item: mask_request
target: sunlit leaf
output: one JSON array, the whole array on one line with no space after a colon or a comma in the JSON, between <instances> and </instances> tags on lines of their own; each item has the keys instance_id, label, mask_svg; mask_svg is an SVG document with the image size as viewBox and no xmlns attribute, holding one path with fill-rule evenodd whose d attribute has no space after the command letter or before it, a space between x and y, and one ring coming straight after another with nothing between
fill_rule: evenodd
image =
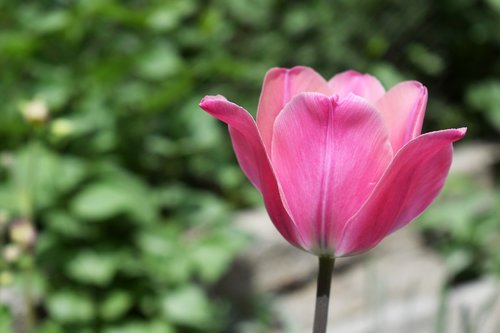
<instances>
[{"instance_id":1,"label":"sunlit leaf","mask_svg":"<svg viewBox=\"0 0 500 333\"><path fill-rule=\"evenodd\" d=\"M48 300L48 309L51 316L56 319L62 322L85 322L91 320L94 316L95 311L93 302L89 298L87 295L69 291L59 291L50 296Z\"/></svg>"}]
</instances>

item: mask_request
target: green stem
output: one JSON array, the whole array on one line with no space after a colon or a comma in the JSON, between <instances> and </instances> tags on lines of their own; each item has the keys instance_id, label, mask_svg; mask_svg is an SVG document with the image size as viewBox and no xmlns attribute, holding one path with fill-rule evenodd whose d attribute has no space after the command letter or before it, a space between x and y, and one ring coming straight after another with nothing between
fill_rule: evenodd
<instances>
[{"instance_id":1,"label":"green stem","mask_svg":"<svg viewBox=\"0 0 500 333\"><path fill-rule=\"evenodd\" d=\"M313 333L325 333L327 327L328 311L330 294L332 274L334 268L335 258L325 257L319 257L319 270L317 282L317 288L316 303L314 320Z\"/></svg>"}]
</instances>

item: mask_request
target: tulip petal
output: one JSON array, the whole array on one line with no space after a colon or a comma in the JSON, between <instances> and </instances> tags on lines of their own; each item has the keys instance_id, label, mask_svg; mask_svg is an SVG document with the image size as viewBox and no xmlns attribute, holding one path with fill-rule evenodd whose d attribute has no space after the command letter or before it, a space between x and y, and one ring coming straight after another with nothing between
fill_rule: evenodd
<instances>
[{"instance_id":1,"label":"tulip petal","mask_svg":"<svg viewBox=\"0 0 500 333\"><path fill-rule=\"evenodd\" d=\"M364 205L349 221L345 226L341 241L336 250L335 256L344 256L362 252L368 250L376 245L387 235L409 223L427 208L439 193L443 186L452 161L452 143L460 139L465 135L466 128L445 130L428 133L420 136L410 142L400 150Z\"/></svg>"},{"instance_id":2,"label":"tulip petal","mask_svg":"<svg viewBox=\"0 0 500 333\"><path fill-rule=\"evenodd\" d=\"M286 104L295 96L303 92L318 92L330 95L330 90L325 79L311 68L299 66L290 69L282 68L274 68L268 71L265 77L258 107L257 118L257 124L266 148L269 154L272 148L271 144L273 128L275 120Z\"/></svg>"},{"instance_id":3,"label":"tulip petal","mask_svg":"<svg viewBox=\"0 0 500 333\"><path fill-rule=\"evenodd\" d=\"M427 99L427 88L417 81L406 81L398 84L389 90L376 104L377 109L380 111L389 130L393 150L396 152L407 143L421 134L422 125L426 107Z\"/></svg>"},{"instance_id":4,"label":"tulip petal","mask_svg":"<svg viewBox=\"0 0 500 333\"><path fill-rule=\"evenodd\" d=\"M381 83L375 77L368 74L363 74L353 70L348 70L333 76L328 83L333 93L343 97L350 93L360 96L367 99L373 104L385 94L385 90Z\"/></svg>"},{"instance_id":5,"label":"tulip petal","mask_svg":"<svg viewBox=\"0 0 500 333\"><path fill-rule=\"evenodd\" d=\"M222 121L228 124L230 134L234 150L239 163L243 171L256 188L260 190L263 196L267 211L277 229L288 242L295 246L301 248L305 247L304 243L298 233L293 221L290 217L283 204L281 199L277 181L271 166L254 120L248 112L243 108L235 104L230 102L223 97L219 95L217 96L207 96L200 103L200 107L208 113Z\"/></svg>"},{"instance_id":6,"label":"tulip petal","mask_svg":"<svg viewBox=\"0 0 500 333\"><path fill-rule=\"evenodd\" d=\"M304 238L311 243L316 254L326 254L331 253L345 222L356 212L366 199L392 159L392 153L387 132L380 114L364 99L352 94L341 100L336 96L330 97L316 93L303 93L293 99L284 109L276 120L274 129L272 155L271 160L292 217Z\"/></svg>"}]
</instances>

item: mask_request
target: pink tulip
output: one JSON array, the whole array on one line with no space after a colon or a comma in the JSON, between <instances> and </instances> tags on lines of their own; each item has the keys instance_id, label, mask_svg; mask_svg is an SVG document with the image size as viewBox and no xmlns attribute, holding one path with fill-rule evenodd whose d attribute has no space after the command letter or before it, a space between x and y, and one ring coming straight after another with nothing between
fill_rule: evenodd
<instances>
[{"instance_id":1,"label":"pink tulip","mask_svg":"<svg viewBox=\"0 0 500 333\"><path fill-rule=\"evenodd\" d=\"M235 153L242 169L254 186L262 193L266 208L275 226L287 241L295 246L322 257L342 257L366 251L377 245L384 237L411 222L429 206L443 187L452 159L452 143L464 137L467 128L443 130L420 134L427 101L427 89L417 81L402 82L387 91L375 77L353 71L343 72L326 81L312 69L305 67L295 67L291 69L275 68L270 70L264 80L256 120L244 109L220 96L206 96L199 106L213 116L228 124Z\"/></svg>"}]
</instances>

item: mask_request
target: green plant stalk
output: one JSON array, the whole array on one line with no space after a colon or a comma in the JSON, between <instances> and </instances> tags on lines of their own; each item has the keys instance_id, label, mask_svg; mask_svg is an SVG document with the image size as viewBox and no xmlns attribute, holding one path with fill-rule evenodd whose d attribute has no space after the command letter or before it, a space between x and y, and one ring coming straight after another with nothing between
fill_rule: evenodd
<instances>
[{"instance_id":1,"label":"green plant stalk","mask_svg":"<svg viewBox=\"0 0 500 333\"><path fill-rule=\"evenodd\" d=\"M448 297L449 287L445 284L442 288L439 298L439 303L436 321L435 324L435 328L434 332L437 333L444 333L446 328L446 324L448 307Z\"/></svg>"},{"instance_id":2,"label":"green plant stalk","mask_svg":"<svg viewBox=\"0 0 500 333\"><path fill-rule=\"evenodd\" d=\"M335 258L327 257L319 257L319 269L317 283L317 289L315 310L313 330L313 333L326 333L328 314L330 295L332 274L334 268Z\"/></svg>"},{"instance_id":3,"label":"green plant stalk","mask_svg":"<svg viewBox=\"0 0 500 333\"><path fill-rule=\"evenodd\" d=\"M29 162L30 170L27 176L28 178L23 185L26 186L26 196L25 201L20 203L21 214L31 222L29 223L34 223L35 199L36 201L35 194L37 180L37 170L36 168L39 157L34 145L37 149L40 142L41 130L36 127L30 144L32 150L29 155L30 163ZM34 332L37 321L32 287L33 283L32 277L35 271L34 262L34 256L33 249L29 248L28 253L32 260L29 266L22 272L24 285L23 288L23 296L25 304L26 318L25 328L28 333Z\"/></svg>"}]
</instances>

